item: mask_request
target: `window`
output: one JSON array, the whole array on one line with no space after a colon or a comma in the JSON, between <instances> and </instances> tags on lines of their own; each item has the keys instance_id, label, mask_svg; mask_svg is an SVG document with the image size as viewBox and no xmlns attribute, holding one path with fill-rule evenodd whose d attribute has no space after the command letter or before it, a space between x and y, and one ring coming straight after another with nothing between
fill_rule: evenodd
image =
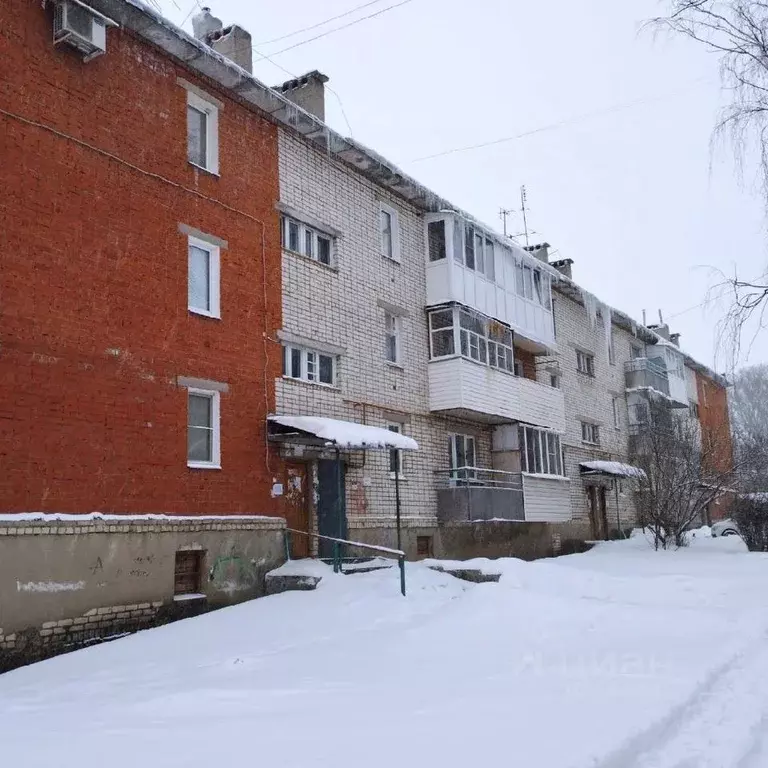
<instances>
[{"instance_id":1,"label":"window","mask_svg":"<svg viewBox=\"0 0 768 768\"><path fill-rule=\"evenodd\" d=\"M599 427L597 424L586 422L581 422L582 442L590 444L599 445L600 441L599 434Z\"/></svg>"},{"instance_id":2,"label":"window","mask_svg":"<svg viewBox=\"0 0 768 768\"><path fill-rule=\"evenodd\" d=\"M488 361L490 366L513 373L514 367L513 338L511 329L495 321L490 321L488 325Z\"/></svg>"},{"instance_id":3,"label":"window","mask_svg":"<svg viewBox=\"0 0 768 768\"><path fill-rule=\"evenodd\" d=\"M194 389L188 389L188 453L187 462L189 467L196 468L220 468L220 433L219 392Z\"/></svg>"},{"instance_id":4,"label":"window","mask_svg":"<svg viewBox=\"0 0 768 768\"><path fill-rule=\"evenodd\" d=\"M621 425L621 397L614 397L612 400L613 422L616 429L620 429Z\"/></svg>"},{"instance_id":5,"label":"window","mask_svg":"<svg viewBox=\"0 0 768 768\"><path fill-rule=\"evenodd\" d=\"M458 314L458 327L459 354L467 358L510 373L514 371L513 333L509 327L497 321L488 319L476 313L457 308L449 308L431 312L429 316L430 338L430 360L456 354L454 333L456 317Z\"/></svg>"},{"instance_id":6,"label":"window","mask_svg":"<svg viewBox=\"0 0 768 768\"><path fill-rule=\"evenodd\" d=\"M220 247L191 236L188 239L188 309L198 314L216 318L220 318L219 286Z\"/></svg>"},{"instance_id":7,"label":"window","mask_svg":"<svg viewBox=\"0 0 768 768\"><path fill-rule=\"evenodd\" d=\"M466 267L474 271L476 265L475 258L475 247L474 228L469 225L465 225L465 246L464 253L465 257L464 262Z\"/></svg>"},{"instance_id":8,"label":"window","mask_svg":"<svg viewBox=\"0 0 768 768\"><path fill-rule=\"evenodd\" d=\"M632 344L630 346L630 359L636 359L644 357L644 351L642 347L638 345Z\"/></svg>"},{"instance_id":9,"label":"window","mask_svg":"<svg viewBox=\"0 0 768 768\"><path fill-rule=\"evenodd\" d=\"M180 595L201 594L204 552L200 550L176 551L175 558L174 581L174 595Z\"/></svg>"},{"instance_id":10,"label":"window","mask_svg":"<svg viewBox=\"0 0 768 768\"><path fill-rule=\"evenodd\" d=\"M521 377L525 377L524 366L522 360L518 359L514 359L514 372L515 376Z\"/></svg>"},{"instance_id":11,"label":"window","mask_svg":"<svg viewBox=\"0 0 768 768\"><path fill-rule=\"evenodd\" d=\"M441 220L428 223L428 256L430 262L438 261L446 258L446 240L445 221Z\"/></svg>"},{"instance_id":12,"label":"window","mask_svg":"<svg viewBox=\"0 0 768 768\"><path fill-rule=\"evenodd\" d=\"M321 352L285 344L283 354L283 377L290 378L328 386L335 386L335 357Z\"/></svg>"},{"instance_id":13,"label":"window","mask_svg":"<svg viewBox=\"0 0 768 768\"><path fill-rule=\"evenodd\" d=\"M478 362L487 363L487 344L485 324L483 320L478 317L463 310L459 310L460 337L460 347L462 356L467 357Z\"/></svg>"},{"instance_id":14,"label":"window","mask_svg":"<svg viewBox=\"0 0 768 768\"><path fill-rule=\"evenodd\" d=\"M495 281L495 255L494 244L491 239L486 237L485 240L485 275L491 282Z\"/></svg>"},{"instance_id":15,"label":"window","mask_svg":"<svg viewBox=\"0 0 768 768\"><path fill-rule=\"evenodd\" d=\"M432 557L432 536L417 536L417 556L426 557Z\"/></svg>"},{"instance_id":16,"label":"window","mask_svg":"<svg viewBox=\"0 0 768 768\"><path fill-rule=\"evenodd\" d=\"M550 375L550 384L552 388L560 388L560 378L558 374L552 373Z\"/></svg>"},{"instance_id":17,"label":"window","mask_svg":"<svg viewBox=\"0 0 768 768\"><path fill-rule=\"evenodd\" d=\"M188 159L190 163L218 175L218 107L188 89L187 94L187 139Z\"/></svg>"},{"instance_id":18,"label":"window","mask_svg":"<svg viewBox=\"0 0 768 768\"><path fill-rule=\"evenodd\" d=\"M389 206L382 203L379 214L381 243L381 252L383 256L398 262L400 261L399 246L399 238L398 219L397 212Z\"/></svg>"},{"instance_id":19,"label":"window","mask_svg":"<svg viewBox=\"0 0 768 768\"><path fill-rule=\"evenodd\" d=\"M434 359L449 356L455 354L454 342L453 313L453 309L447 309L430 313L429 317L430 333L430 358Z\"/></svg>"},{"instance_id":20,"label":"window","mask_svg":"<svg viewBox=\"0 0 768 768\"><path fill-rule=\"evenodd\" d=\"M594 355L578 350L576 351L577 371L592 377L595 377L594 359Z\"/></svg>"},{"instance_id":21,"label":"window","mask_svg":"<svg viewBox=\"0 0 768 768\"><path fill-rule=\"evenodd\" d=\"M476 446L474 436L459 434L454 434L449 437L449 457L450 469L455 470L451 474L451 479L474 479L476 476Z\"/></svg>"},{"instance_id":22,"label":"window","mask_svg":"<svg viewBox=\"0 0 768 768\"><path fill-rule=\"evenodd\" d=\"M520 426L519 431L520 450L522 471L533 474L544 474L560 476L564 475L562 450L559 435L549 431L526 426Z\"/></svg>"},{"instance_id":23,"label":"window","mask_svg":"<svg viewBox=\"0 0 768 768\"><path fill-rule=\"evenodd\" d=\"M333 238L329 235L303 223L286 216L281 216L281 242L284 249L300 254L327 266L331 266Z\"/></svg>"},{"instance_id":24,"label":"window","mask_svg":"<svg viewBox=\"0 0 768 768\"><path fill-rule=\"evenodd\" d=\"M692 417L699 419L699 405L695 402L691 401L689 405L689 409Z\"/></svg>"},{"instance_id":25,"label":"window","mask_svg":"<svg viewBox=\"0 0 768 768\"><path fill-rule=\"evenodd\" d=\"M385 359L389 362L396 364L400 364L400 318L386 311L385 316Z\"/></svg>"},{"instance_id":26,"label":"window","mask_svg":"<svg viewBox=\"0 0 768 768\"><path fill-rule=\"evenodd\" d=\"M395 449L390 449L389 454L389 468L390 474L393 479L396 475L400 478L403 478L403 454L401 450ZM403 434L403 424L390 423L387 427L389 431L399 434Z\"/></svg>"}]
</instances>

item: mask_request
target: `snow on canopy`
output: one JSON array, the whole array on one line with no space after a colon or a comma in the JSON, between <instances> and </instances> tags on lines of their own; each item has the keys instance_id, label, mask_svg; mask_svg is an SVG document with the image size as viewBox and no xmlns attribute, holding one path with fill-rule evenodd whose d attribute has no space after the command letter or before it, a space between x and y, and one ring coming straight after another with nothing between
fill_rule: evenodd
<instances>
[{"instance_id":1,"label":"snow on canopy","mask_svg":"<svg viewBox=\"0 0 768 768\"><path fill-rule=\"evenodd\" d=\"M418 444L411 438L384 428L323 417L303 416L280 416L268 416L269 422L310 434L337 446L352 449L385 449L418 450Z\"/></svg>"},{"instance_id":2,"label":"snow on canopy","mask_svg":"<svg viewBox=\"0 0 768 768\"><path fill-rule=\"evenodd\" d=\"M581 471L600 473L616 476L641 479L645 479L646 473L641 469L634 466L613 461L609 461L595 460L596 461L580 462Z\"/></svg>"}]
</instances>

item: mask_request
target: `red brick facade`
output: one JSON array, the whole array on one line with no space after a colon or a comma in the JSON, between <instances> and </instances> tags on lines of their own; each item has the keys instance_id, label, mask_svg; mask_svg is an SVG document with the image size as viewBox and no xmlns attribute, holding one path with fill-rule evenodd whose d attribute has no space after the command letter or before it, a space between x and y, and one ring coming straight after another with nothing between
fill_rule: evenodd
<instances>
[{"instance_id":1,"label":"red brick facade","mask_svg":"<svg viewBox=\"0 0 768 768\"><path fill-rule=\"evenodd\" d=\"M715 448L705 453L711 457L717 457L717 465L712 468L718 472L728 472L733 469L734 460L727 397L727 390L709 378L697 372L696 377L702 440ZM730 508L731 500L727 496L715 501L710 508L710 515L713 520L721 519L727 516Z\"/></svg>"},{"instance_id":2,"label":"red brick facade","mask_svg":"<svg viewBox=\"0 0 768 768\"><path fill-rule=\"evenodd\" d=\"M273 478L281 475L277 453L266 448L265 414L273 408L274 380L280 370L280 350L274 339L281 322L277 139L275 127L163 54L120 29L108 29L107 54L84 64L75 50L52 47L52 12L29 0L5 0L0 6L0 215L0 381L0 511L210 514L277 514L280 508L270 494ZM229 391L221 395L221 471L187 468L187 390L177 385L178 375L226 382ZM187 237L178 231L181 223L228 241L221 253L221 320L192 315L187 308ZM194 169L186 157L186 89L176 81L180 76L224 103L219 115L219 177Z\"/></svg>"}]
</instances>

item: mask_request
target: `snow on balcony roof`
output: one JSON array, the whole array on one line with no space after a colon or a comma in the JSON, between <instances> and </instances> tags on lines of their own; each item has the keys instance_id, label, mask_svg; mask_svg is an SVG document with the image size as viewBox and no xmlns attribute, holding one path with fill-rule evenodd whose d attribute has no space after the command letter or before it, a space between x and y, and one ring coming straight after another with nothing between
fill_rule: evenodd
<instances>
[{"instance_id":1,"label":"snow on balcony roof","mask_svg":"<svg viewBox=\"0 0 768 768\"><path fill-rule=\"evenodd\" d=\"M615 476L642 479L646 479L646 473L641 469L634 466L613 461L609 461L595 460L596 461L581 462L579 466L583 473L605 474Z\"/></svg>"},{"instance_id":2,"label":"snow on balcony roof","mask_svg":"<svg viewBox=\"0 0 768 768\"><path fill-rule=\"evenodd\" d=\"M269 422L315 437L337 447L351 449L383 449L418 450L418 444L411 438L384 428L323 417L305 416L280 416L268 416Z\"/></svg>"}]
</instances>

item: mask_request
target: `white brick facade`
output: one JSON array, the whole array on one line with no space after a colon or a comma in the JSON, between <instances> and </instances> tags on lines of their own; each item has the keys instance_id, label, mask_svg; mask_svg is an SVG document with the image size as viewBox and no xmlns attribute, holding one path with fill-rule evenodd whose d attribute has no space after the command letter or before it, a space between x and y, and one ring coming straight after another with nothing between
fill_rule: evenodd
<instances>
[{"instance_id":1,"label":"white brick facade","mask_svg":"<svg viewBox=\"0 0 768 768\"><path fill-rule=\"evenodd\" d=\"M276 403L278 414L319 415L382 426L395 420L404 423L404 433L417 439L420 451L403 455L402 510L405 525L433 528L436 524L435 468L448 468L448 435L455 431L477 437L478 463L490 467L490 430L480 425L431 416L428 409L425 247L423 218L415 209L298 139L282 131L279 135L280 202L340 233L336 243L335 268L329 268L300 255L283 251L283 330L300 337L343 348L336 389L282 378L276 382ZM347 514L350 528L392 524L395 516L395 483L389 472L389 453L369 451L363 461L353 454L347 472ZM396 210L399 221L400 264L380 253L379 210L382 201ZM401 366L390 365L384 357L384 304L401 310Z\"/></svg>"}]
</instances>

